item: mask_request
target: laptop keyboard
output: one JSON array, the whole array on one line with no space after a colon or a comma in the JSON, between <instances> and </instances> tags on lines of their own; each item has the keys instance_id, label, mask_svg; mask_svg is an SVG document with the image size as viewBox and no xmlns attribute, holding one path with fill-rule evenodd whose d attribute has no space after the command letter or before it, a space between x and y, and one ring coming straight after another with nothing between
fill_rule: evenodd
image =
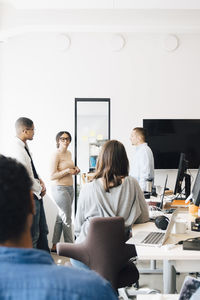
<instances>
[{"instance_id":1,"label":"laptop keyboard","mask_svg":"<svg viewBox=\"0 0 200 300\"><path fill-rule=\"evenodd\" d=\"M150 232L145 238L142 242L142 243L147 244L160 244L160 243L163 238L165 234L166 233L158 232Z\"/></svg>"}]
</instances>

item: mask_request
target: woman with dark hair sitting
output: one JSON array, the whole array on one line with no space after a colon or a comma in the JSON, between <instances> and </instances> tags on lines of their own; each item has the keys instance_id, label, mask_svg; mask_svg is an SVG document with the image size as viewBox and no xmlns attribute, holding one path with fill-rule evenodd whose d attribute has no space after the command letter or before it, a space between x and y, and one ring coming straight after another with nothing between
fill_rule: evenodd
<instances>
[{"instance_id":1,"label":"woman with dark hair sitting","mask_svg":"<svg viewBox=\"0 0 200 300\"><path fill-rule=\"evenodd\" d=\"M73 241L71 215L71 208L74 194L73 185L73 180L72 175L76 175L80 172L79 168L75 166L72 160L71 153L68 149L68 147L71 142L71 134L66 131L60 131L56 136L56 140L57 150L54 154L52 159L51 168L51 180L55 183L52 186L52 193L54 200L59 208L59 212L57 215L56 222L54 228L53 239L52 241L53 245L51 251L56 253L56 245L60 240L61 235L63 231L64 241L67 242L72 243Z\"/></svg>"},{"instance_id":2,"label":"woman with dark hair sitting","mask_svg":"<svg viewBox=\"0 0 200 300\"><path fill-rule=\"evenodd\" d=\"M111 140L106 142L103 146L97 162L96 172L95 173L92 182L86 184L81 190L79 197L75 225L76 244L82 242L86 237L91 218L96 217L111 217L120 216L124 218L127 237L127 240L129 238L132 226L135 223L143 223L149 220L148 208L142 191L138 183L133 177L129 176L129 163L125 149L122 143L116 140ZM71 260L72 264L78 266L78 265L83 266L83 264L77 261Z\"/></svg>"}]
</instances>

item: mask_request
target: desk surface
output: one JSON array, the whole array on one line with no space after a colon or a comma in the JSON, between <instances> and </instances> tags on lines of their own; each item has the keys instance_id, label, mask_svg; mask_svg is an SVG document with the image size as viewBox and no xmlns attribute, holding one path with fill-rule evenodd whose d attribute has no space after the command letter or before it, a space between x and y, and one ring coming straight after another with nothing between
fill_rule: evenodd
<instances>
[{"instance_id":1,"label":"desk surface","mask_svg":"<svg viewBox=\"0 0 200 300\"><path fill-rule=\"evenodd\" d=\"M200 268L200 251L195 251L183 250L181 245L173 245L181 240L185 240L191 237L200 237L200 232L196 232L188 230L185 234L177 234L171 233L170 236L162 247L140 246L136 246L139 261L140 260L163 260L163 289L164 293L169 294L174 294L176 290L176 271L181 272L199 272ZM153 222L149 222L147 223L134 225L132 231L133 234L139 231L159 231ZM190 215L187 213L179 213L177 217L185 218L190 223ZM168 299L168 298L161 298L156 298L154 293L153 299ZM131 239L129 239L128 243L131 243ZM150 299L150 295L148 295L148 299ZM175 298L169 298L170 300ZM169 246L172 245L172 248Z\"/></svg>"},{"instance_id":2,"label":"desk surface","mask_svg":"<svg viewBox=\"0 0 200 300\"><path fill-rule=\"evenodd\" d=\"M186 208L186 212L189 206L189 203L187 204L186 205L184 200L173 200L175 199L175 195L171 195L169 196L165 195L163 201L163 207L166 209L168 209L172 207L179 207ZM146 199L146 202L151 206L158 206L159 203L161 203L161 197L159 196L156 197L152 196L148 199ZM174 201L176 201L177 205L174 206Z\"/></svg>"},{"instance_id":3,"label":"desk surface","mask_svg":"<svg viewBox=\"0 0 200 300\"><path fill-rule=\"evenodd\" d=\"M170 260L195 260L200 259L200 251L195 251L183 250L181 245L175 245L178 241L187 239L191 237L200 237L200 232L190 231L192 230L187 230L186 234L177 234L171 233L169 237L163 246L159 247L151 246L136 246L137 251L138 255L138 259L145 260L165 260L163 259ZM141 231L159 231L153 222L148 222L143 224L134 224L132 230L133 237L135 233ZM188 213L183 212L177 215L179 217L187 219L190 224L190 217ZM128 240L128 243L133 243L132 238Z\"/></svg>"},{"instance_id":4,"label":"desk surface","mask_svg":"<svg viewBox=\"0 0 200 300\"><path fill-rule=\"evenodd\" d=\"M137 300L177 300L179 299L179 295L177 294L148 294L146 295L137 295Z\"/></svg>"}]
</instances>

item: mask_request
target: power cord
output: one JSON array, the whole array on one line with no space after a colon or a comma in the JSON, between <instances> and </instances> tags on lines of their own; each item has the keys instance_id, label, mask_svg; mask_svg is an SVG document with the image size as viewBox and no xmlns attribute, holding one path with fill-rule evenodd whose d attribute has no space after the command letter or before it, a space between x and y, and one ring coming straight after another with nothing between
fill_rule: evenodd
<instances>
[{"instance_id":1,"label":"power cord","mask_svg":"<svg viewBox=\"0 0 200 300\"><path fill-rule=\"evenodd\" d=\"M182 240L176 243L175 245L181 245L184 243L182 242L188 241L192 241L190 242L200 240L200 237L196 237L194 238L189 238L185 240Z\"/></svg>"}]
</instances>

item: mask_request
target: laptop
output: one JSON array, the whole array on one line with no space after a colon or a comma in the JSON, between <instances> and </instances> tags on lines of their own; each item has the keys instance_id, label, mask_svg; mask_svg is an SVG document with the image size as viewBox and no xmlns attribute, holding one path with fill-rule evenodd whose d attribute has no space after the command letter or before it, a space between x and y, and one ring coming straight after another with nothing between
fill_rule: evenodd
<instances>
[{"instance_id":1,"label":"laptop","mask_svg":"<svg viewBox=\"0 0 200 300\"><path fill-rule=\"evenodd\" d=\"M149 215L151 220L155 220L156 218L157 217L165 214L166 213L172 213L175 209L171 210L173 209L163 210L164 199L165 197L165 192L167 184L168 179L168 175L166 175L164 186L163 186L161 195L160 196L160 201L158 202L151 202L153 201L148 202L149 206ZM154 205L153 206L153 207L150 206ZM156 205L156 209L155 207Z\"/></svg>"},{"instance_id":2,"label":"laptop","mask_svg":"<svg viewBox=\"0 0 200 300\"><path fill-rule=\"evenodd\" d=\"M142 231L138 232L134 235L133 236L132 240L135 245L148 246L154 246L159 247L163 245L169 236L172 230L173 226L175 222L176 217L179 211L179 209L176 209L172 214L170 219L169 222L169 223L165 232L161 231L152 231L154 232L147 231Z\"/></svg>"},{"instance_id":3,"label":"laptop","mask_svg":"<svg viewBox=\"0 0 200 300\"><path fill-rule=\"evenodd\" d=\"M162 210L163 209L163 205L165 193L166 188L168 179L168 175L166 175L165 183L164 186L161 200L160 207L158 207Z\"/></svg>"},{"instance_id":4,"label":"laptop","mask_svg":"<svg viewBox=\"0 0 200 300\"><path fill-rule=\"evenodd\" d=\"M156 201L153 197L153 201L152 199L148 200L146 200L149 206L152 207L150 206L157 207L159 209L161 209L159 210L154 212L161 212L159 211L161 210L163 209L163 205L165 193L165 190L167 185L168 175L166 175L164 186L162 189L162 193L160 195L160 199L157 197ZM159 214L155 216L162 215L162 213L160 213L160 214L158 213Z\"/></svg>"}]
</instances>

